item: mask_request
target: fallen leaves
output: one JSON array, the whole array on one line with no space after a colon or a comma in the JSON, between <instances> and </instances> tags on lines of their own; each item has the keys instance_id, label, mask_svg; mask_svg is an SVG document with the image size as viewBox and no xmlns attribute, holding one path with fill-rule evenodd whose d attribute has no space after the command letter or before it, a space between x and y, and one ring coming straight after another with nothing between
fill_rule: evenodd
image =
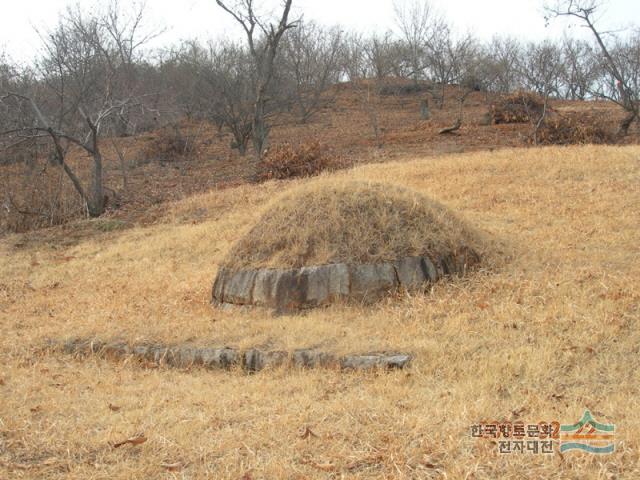
<instances>
[{"instance_id":1,"label":"fallen leaves","mask_svg":"<svg viewBox=\"0 0 640 480\"><path fill-rule=\"evenodd\" d=\"M114 412L118 412L121 408L121 407L114 405L110 403L109 402L108 407L109 409Z\"/></svg>"},{"instance_id":2,"label":"fallen leaves","mask_svg":"<svg viewBox=\"0 0 640 480\"><path fill-rule=\"evenodd\" d=\"M145 437L144 433L139 433L123 441L113 444L113 448L119 448L123 446L128 444L133 445L139 445L146 442L147 438Z\"/></svg>"}]
</instances>

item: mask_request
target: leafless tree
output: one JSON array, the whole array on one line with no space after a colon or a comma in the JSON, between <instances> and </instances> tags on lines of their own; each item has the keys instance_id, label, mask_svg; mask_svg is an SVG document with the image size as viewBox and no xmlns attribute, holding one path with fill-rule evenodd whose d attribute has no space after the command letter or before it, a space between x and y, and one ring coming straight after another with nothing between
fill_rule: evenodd
<instances>
[{"instance_id":1,"label":"leafless tree","mask_svg":"<svg viewBox=\"0 0 640 480\"><path fill-rule=\"evenodd\" d=\"M365 57L369 66L368 70L378 82L382 82L386 77L393 75L399 76L402 65L402 60L399 42L395 41L390 31L382 35L374 34L366 40L364 50Z\"/></svg>"},{"instance_id":2,"label":"leafless tree","mask_svg":"<svg viewBox=\"0 0 640 480\"><path fill-rule=\"evenodd\" d=\"M427 68L426 59L427 47L432 44L435 38L445 26L444 21L441 16L435 9L429 0L395 0L394 6L396 22L406 49L406 59L408 75L417 83L424 75Z\"/></svg>"},{"instance_id":3,"label":"leafless tree","mask_svg":"<svg viewBox=\"0 0 640 480\"><path fill-rule=\"evenodd\" d=\"M155 70L155 79L151 82L155 84L155 90L163 92L163 109L167 112L172 112L169 116L173 122L183 116L190 120L201 116L203 103L208 100L201 88L202 80L199 75L202 64L207 62L208 53L206 48L196 41L184 41L179 44L159 52Z\"/></svg>"},{"instance_id":4,"label":"leafless tree","mask_svg":"<svg viewBox=\"0 0 640 480\"><path fill-rule=\"evenodd\" d=\"M568 99L573 100L585 100L594 89L594 85L597 81L600 73L600 63L592 47L588 42L565 36L561 44L562 54L562 61L563 67L560 71L562 87L564 91L563 96Z\"/></svg>"},{"instance_id":5,"label":"leafless tree","mask_svg":"<svg viewBox=\"0 0 640 480\"><path fill-rule=\"evenodd\" d=\"M548 39L540 43L530 43L525 46L518 61L518 67L524 89L535 92L541 96L543 100L541 112L535 112L530 109L526 100L523 96L523 104L528 113L529 120L531 125L534 144L538 144L538 132L543 125L549 111L549 102L551 97L559 95L560 81L564 67L560 48Z\"/></svg>"},{"instance_id":6,"label":"leafless tree","mask_svg":"<svg viewBox=\"0 0 640 480\"><path fill-rule=\"evenodd\" d=\"M0 52L0 90L7 90L12 81L16 76L15 68L7 57L7 56L4 52Z\"/></svg>"},{"instance_id":7,"label":"leafless tree","mask_svg":"<svg viewBox=\"0 0 640 480\"><path fill-rule=\"evenodd\" d=\"M15 68L11 63L4 52L0 52L0 92L6 92L13 89L16 73ZM6 105L0 104L0 131L3 131L9 128L10 121ZM2 163L1 159L0 163Z\"/></svg>"},{"instance_id":8,"label":"leafless tree","mask_svg":"<svg viewBox=\"0 0 640 480\"><path fill-rule=\"evenodd\" d=\"M525 90L533 91L544 97L559 95L561 78L564 67L561 50L558 45L548 40L539 43L531 42L524 46L517 64L523 86Z\"/></svg>"},{"instance_id":9,"label":"leafless tree","mask_svg":"<svg viewBox=\"0 0 640 480\"><path fill-rule=\"evenodd\" d=\"M229 1L216 0L217 4L232 17L241 26L245 33L250 54L254 64L256 75L256 84L251 136L257 157L262 158L270 130L266 117L268 106L268 90L273 79L275 61L282 38L287 31L297 25L296 21L288 21L293 0L283 0L281 13L278 20L270 21L266 15L262 15L257 12L253 0L236 0L232 5Z\"/></svg>"},{"instance_id":10,"label":"leafless tree","mask_svg":"<svg viewBox=\"0 0 640 480\"><path fill-rule=\"evenodd\" d=\"M210 44L205 54L196 60L195 70L201 81L196 86L198 93L199 105L198 109L201 116L215 123L221 127L227 127L233 137L231 147L237 150L243 157L246 153L248 144L252 137L256 113L255 108L257 75L249 52L240 45L229 42L223 42L216 45ZM261 110L261 121L266 123L270 115L274 113L271 109L273 102L265 103Z\"/></svg>"},{"instance_id":11,"label":"leafless tree","mask_svg":"<svg viewBox=\"0 0 640 480\"><path fill-rule=\"evenodd\" d=\"M338 82L340 75L340 56L342 45L342 32L337 28L325 29L312 22L301 22L297 28L292 30L284 39L282 48L283 76L287 77L294 82L292 92L295 105L298 111L301 123L305 123L322 107L322 97L330 86Z\"/></svg>"},{"instance_id":12,"label":"leafless tree","mask_svg":"<svg viewBox=\"0 0 640 480\"><path fill-rule=\"evenodd\" d=\"M614 50L613 56L620 67L621 74L625 80L626 87L631 97L635 98L637 110L640 94L640 29L638 29L624 41L618 41ZM640 117L637 114L636 119Z\"/></svg>"},{"instance_id":13,"label":"leafless tree","mask_svg":"<svg viewBox=\"0 0 640 480\"><path fill-rule=\"evenodd\" d=\"M342 75L352 82L369 77L369 67L365 52L366 43L361 34L351 32L343 35L343 41L342 48L340 52L340 66L342 70Z\"/></svg>"},{"instance_id":14,"label":"leafless tree","mask_svg":"<svg viewBox=\"0 0 640 480\"><path fill-rule=\"evenodd\" d=\"M116 87L121 70L121 63L115 61L118 44L106 28L109 16L114 11L85 13L78 7L68 9L61 17L54 30L41 35L43 51L37 63L36 74L30 85L17 91L9 91L1 95L1 101L8 110L13 121L12 127L3 131L3 136L20 141L27 139L48 139L54 148L55 160L61 167L84 202L88 214L93 217L101 215L104 211L106 202L104 191L101 139L105 135L110 119L125 112L136 102L129 92L117 92ZM67 161L67 155L74 148L84 152L92 160L88 185L83 182L81 173L73 168ZM135 42L131 54L143 43Z\"/></svg>"},{"instance_id":15,"label":"leafless tree","mask_svg":"<svg viewBox=\"0 0 640 480\"><path fill-rule=\"evenodd\" d=\"M476 55L476 41L471 35L467 35L457 38L448 26L443 26L434 36L427 49L427 60L429 68L433 81L440 85L440 93L438 97L439 105L442 108L444 104L446 86L452 83L459 83L463 80L464 72L464 66Z\"/></svg>"},{"instance_id":16,"label":"leafless tree","mask_svg":"<svg viewBox=\"0 0 640 480\"><path fill-rule=\"evenodd\" d=\"M512 92L520 86L518 68L518 61L522 54L520 42L517 39L508 37L494 37L485 48L483 59L482 71L483 78L488 90L493 92L504 93Z\"/></svg>"},{"instance_id":17,"label":"leafless tree","mask_svg":"<svg viewBox=\"0 0 640 480\"><path fill-rule=\"evenodd\" d=\"M107 37L107 41L98 43L98 47L105 45L111 48L102 48L101 52L108 64L108 69L112 78L111 95L115 98L121 98L127 96L140 96L149 93L141 79L141 67L144 61L141 55L144 46L164 32L162 28L152 29L146 28L144 23L145 3L132 2L128 10L124 9L120 0L110 0L104 13L99 17L100 25ZM112 120L115 132L119 137L136 131L135 126L129 116L130 109L122 109ZM76 26L81 29L81 24Z\"/></svg>"},{"instance_id":18,"label":"leafless tree","mask_svg":"<svg viewBox=\"0 0 640 480\"><path fill-rule=\"evenodd\" d=\"M624 137L628 132L630 126L640 113L640 92L633 89L633 73L626 70L622 65L619 59L612 54L612 48L607 38L614 34L600 30L596 25L596 16L603 2L597 0L557 0L552 4L546 4L547 20L559 17L566 17L578 19L582 24L590 30L598 46L603 58L603 65L609 75L614 79L616 87L615 92L607 93L601 91L596 93L618 104L625 110L627 114L620 124L618 134Z\"/></svg>"}]
</instances>

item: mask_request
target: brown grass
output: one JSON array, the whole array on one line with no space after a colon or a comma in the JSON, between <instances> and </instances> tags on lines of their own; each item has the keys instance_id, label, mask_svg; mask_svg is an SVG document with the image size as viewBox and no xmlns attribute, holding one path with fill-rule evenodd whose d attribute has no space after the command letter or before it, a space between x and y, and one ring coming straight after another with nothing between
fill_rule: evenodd
<instances>
[{"instance_id":1,"label":"brown grass","mask_svg":"<svg viewBox=\"0 0 640 480\"><path fill-rule=\"evenodd\" d=\"M335 263L380 263L410 256L427 256L436 259L468 247L478 252L483 250L480 236L461 221L447 208L414 191L390 184L360 182L351 180L341 181L330 177L314 182L304 184L280 196L269 205L257 223L243 236L225 259L224 265L230 269L267 268L296 268L308 265L321 265Z\"/></svg>"},{"instance_id":2,"label":"brown grass","mask_svg":"<svg viewBox=\"0 0 640 480\"><path fill-rule=\"evenodd\" d=\"M63 240L73 232L56 229L33 236L15 235L0 239L0 463L0 478L60 479L65 478L184 478L241 479L308 478L631 479L640 476L640 355L640 284L640 171L638 147L567 147L480 153L365 166L331 176L337 180L393 181L436 200L514 248L512 260L494 269L436 285L426 294L389 299L373 307L336 306L299 316L273 318L251 310L221 311L209 307L211 281L240 232L257 223L261 206L286 186L278 181L212 192L177 202L157 225L96 234L67 246ZM416 356L411 371L379 375L343 374L332 371L270 371L248 377L240 372L170 371L93 359L81 361L35 351L47 339L79 335L173 342L190 341L239 347L262 345L286 350L317 345L337 353L389 349L408 350ZM494 445L470 437L470 425L481 420L576 421L588 407L600 421L617 423L616 453L606 457L567 452L561 456L499 455ZM115 449L108 444L125 440L143 431L148 441ZM297 180L300 187L315 180ZM306 426L316 435L304 435Z\"/></svg>"}]
</instances>

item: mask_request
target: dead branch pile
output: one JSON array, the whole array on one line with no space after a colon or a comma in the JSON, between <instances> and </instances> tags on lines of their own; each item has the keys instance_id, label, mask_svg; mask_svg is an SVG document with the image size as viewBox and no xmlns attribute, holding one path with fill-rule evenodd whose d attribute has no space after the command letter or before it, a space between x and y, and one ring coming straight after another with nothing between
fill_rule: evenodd
<instances>
[{"instance_id":1,"label":"dead branch pile","mask_svg":"<svg viewBox=\"0 0 640 480\"><path fill-rule=\"evenodd\" d=\"M259 165L258 178L261 182L272 179L286 179L298 177L307 177L317 175L324 171L331 171L347 167L349 163L344 159L336 155L329 147L316 140L296 145L285 143L273 146L267 152Z\"/></svg>"},{"instance_id":2,"label":"dead branch pile","mask_svg":"<svg viewBox=\"0 0 640 480\"><path fill-rule=\"evenodd\" d=\"M520 91L503 97L495 103L491 105L491 120L493 124L526 123L530 122L532 118L536 120L540 118L544 110L544 100L535 93L523 91Z\"/></svg>"},{"instance_id":3,"label":"dead branch pile","mask_svg":"<svg viewBox=\"0 0 640 480\"><path fill-rule=\"evenodd\" d=\"M616 143L615 133L611 129L604 125L600 119L585 114L571 113L573 114L555 115L545 118L537 133L537 144L542 145L611 144ZM536 137L532 134L528 139L529 143L535 143Z\"/></svg>"}]
</instances>

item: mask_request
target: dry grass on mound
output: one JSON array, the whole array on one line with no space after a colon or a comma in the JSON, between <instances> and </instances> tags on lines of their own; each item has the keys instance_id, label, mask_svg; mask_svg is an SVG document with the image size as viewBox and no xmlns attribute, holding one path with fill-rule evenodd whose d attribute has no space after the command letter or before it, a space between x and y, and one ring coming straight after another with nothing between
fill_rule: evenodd
<instances>
[{"instance_id":1,"label":"dry grass on mound","mask_svg":"<svg viewBox=\"0 0 640 480\"><path fill-rule=\"evenodd\" d=\"M282 195L269 205L256 225L243 236L230 252L225 261L225 266L234 269L259 268L295 268L307 265L319 265L335 263L377 263L410 256L427 255L435 259L466 247L481 252L483 243L481 236L442 205L415 191L390 184L325 179L304 185Z\"/></svg>"}]
</instances>

